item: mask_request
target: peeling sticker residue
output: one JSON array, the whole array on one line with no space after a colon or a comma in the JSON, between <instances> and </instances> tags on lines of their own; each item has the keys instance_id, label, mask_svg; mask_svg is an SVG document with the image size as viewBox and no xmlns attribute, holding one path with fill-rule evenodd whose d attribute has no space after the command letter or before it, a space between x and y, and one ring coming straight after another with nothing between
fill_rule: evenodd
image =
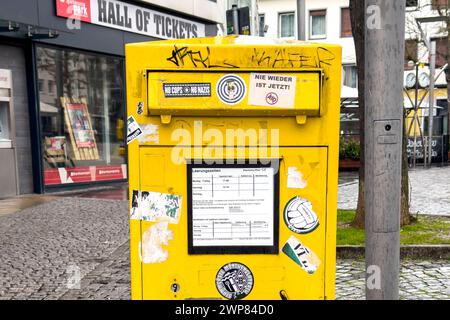
<instances>
[{"instance_id":1,"label":"peeling sticker residue","mask_svg":"<svg viewBox=\"0 0 450 320\"><path fill-rule=\"evenodd\" d=\"M159 222L154 224L145 231L142 236L142 242L140 243L141 261L146 264L153 263L159 263L163 262L167 260L169 255L167 250L161 247L169 245L169 241L173 239L173 232L170 230L168 230L168 222Z\"/></svg>"},{"instance_id":2,"label":"peeling sticker residue","mask_svg":"<svg viewBox=\"0 0 450 320\"><path fill-rule=\"evenodd\" d=\"M313 274L317 270L321 263L320 258L313 252L308 248L301 243L295 236L291 236L283 247L282 252L286 254L290 258L309 274Z\"/></svg>"},{"instance_id":3,"label":"peeling sticker residue","mask_svg":"<svg viewBox=\"0 0 450 320\"><path fill-rule=\"evenodd\" d=\"M300 171L298 171L297 167L288 167L287 178L287 188L297 188L299 189L304 188L307 186L307 182L304 180L303 175Z\"/></svg>"},{"instance_id":4,"label":"peeling sticker residue","mask_svg":"<svg viewBox=\"0 0 450 320\"><path fill-rule=\"evenodd\" d=\"M138 138L139 143L153 142L159 144L159 126L154 124L141 124L142 133Z\"/></svg>"},{"instance_id":5,"label":"peeling sticker residue","mask_svg":"<svg viewBox=\"0 0 450 320\"><path fill-rule=\"evenodd\" d=\"M139 206L141 219L145 221L165 221L176 224L178 223L181 211L181 207L182 197L178 195L161 193L157 192L141 191L140 201Z\"/></svg>"},{"instance_id":6,"label":"peeling sticker residue","mask_svg":"<svg viewBox=\"0 0 450 320\"><path fill-rule=\"evenodd\" d=\"M139 207L140 197L140 191L136 190L133 190L132 193L132 197L130 213L130 219L135 220L140 220L141 218Z\"/></svg>"}]
</instances>

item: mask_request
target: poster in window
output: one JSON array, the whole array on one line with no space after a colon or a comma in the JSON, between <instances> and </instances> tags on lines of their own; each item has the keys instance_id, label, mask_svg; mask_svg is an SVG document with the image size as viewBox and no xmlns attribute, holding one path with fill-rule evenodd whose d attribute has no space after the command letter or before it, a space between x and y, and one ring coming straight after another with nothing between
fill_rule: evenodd
<instances>
[{"instance_id":1,"label":"poster in window","mask_svg":"<svg viewBox=\"0 0 450 320\"><path fill-rule=\"evenodd\" d=\"M92 129L89 119L89 115L86 104L72 103L74 104L67 104L66 106L69 118L70 123L76 144L78 148L91 148L95 147L94 132Z\"/></svg>"},{"instance_id":2,"label":"poster in window","mask_svg":"<svg viewBox=\"0 0 450 320\"><path fill-rule=\"evenodd\" d=\"M85 99L71 99L66 97L62 97L61 102L64 108L64 116L66 127L69 133L70 140L70 144L73 150L75 160L98 160L99 156L94 132L87 105Z\"/></svg>"}]
</instances>

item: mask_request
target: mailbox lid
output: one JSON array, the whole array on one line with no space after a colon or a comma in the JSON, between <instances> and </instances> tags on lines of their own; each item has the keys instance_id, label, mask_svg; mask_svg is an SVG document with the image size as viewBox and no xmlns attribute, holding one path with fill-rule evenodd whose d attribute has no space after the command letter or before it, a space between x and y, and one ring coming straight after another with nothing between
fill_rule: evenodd
<instances>
[{"instance_id":1,"label":"mailbox lid","mask_svg":"<svg viewBox=\"0 0 450 320\"><path fill-rule=\"evenodd\" d=\"M219 71L212 72L180 71L175 72L165 71L151 71L147 72L148 82L148 111L150 115L169 115L248 116L295 115L308 115L315 116L320 114L321 96L321 86L322 70L297 71L248 70L230 73Z\"/></svg>"}]
</instances>

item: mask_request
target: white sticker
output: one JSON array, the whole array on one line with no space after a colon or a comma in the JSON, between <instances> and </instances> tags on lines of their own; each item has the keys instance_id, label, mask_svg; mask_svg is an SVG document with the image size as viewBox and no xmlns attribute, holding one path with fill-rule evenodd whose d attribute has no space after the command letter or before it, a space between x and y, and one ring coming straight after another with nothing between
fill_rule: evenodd
<instances>
[{"instance_id":1,"label":"white sticker","mask_svg":"<svg viewBox=\"0 0 450 320\"><path fill-rule=\"evenodd\" d=\"M294 108L295 103L296 83L296 77L279 74L255 73L251 73L250 80L250 85L248 103L249 105L260 106Z\"/></svg>"},{"instance_id":2,"label":"white sticker","mask_svg":"<svg viewBox=\"0 0 450 320\"><path fill-rule=\"evenodd\" d=\"M287 188L291 188L300 189L305 188L307 185L306 181L303 178L302 172L298 171L297 167L288 167L287 178Z\"/></svg>"},{"instance_id":3,"label":"white sticker","mask_svg":"<svg viewBox=\"0 0 450 320\"><path fill-rule=\"evenodd\" d=\"M295 236L291 236L283 247L282 252L284 253L297 264L303 269L310 274L313 274L317 270L321 263L320 258L313 252L308 248L301 243Z\"/></svg>"},{"instance_id":4,"label":"white sticker","mask_svg":"<svg viewBox=\"0 0 450 320\"><path fill-rule=\"evenodd\" d=\"M147 229L142 235L142 242L138 245L140 245L139 252L141 252L141 261L144 263L160 263L166 261L168 257L168 251L162 248L162 244L166 246L170 243L168 242L173 239L173 232L168 229L168 222L160 222L156 223Z\"/></svg>"},{"instance_id":5,"label":"white sticker","mask_svg":"<svg viewBox=\"0 0 450 320\"><path fill-rule=\"evenodd\" d=\"M263 167L245 167L241 168L192 168L192 223L193 243L194 247L210 246L214 247L233 246L272 246L274 242L274 169Z\"/></svg>"},{"instance_id":6,"label":"white sticker","mask_svg":"<svg viewBox=\"0 0 450 320\"><path fill-rule=\"evenodd\" d=\"M136 121L133 116L129 116L127 119L127 144L128 144L137 138L142 134L142 130L138 123Z\"/></svg>"},{"instance_id":7,"label":"white sticker","mask_svg":"<svg viewBox=\"0 0 450 320\"><path fill-rule=\"evenodd\" d=\"M168 221L166 222L177 224L179 220L181 209L181 205L182 197L178 195L153 192L145 191L141 191L140 201L139 205L140 213L140 218L145 221Z\"/></svg>"}]
</instances>

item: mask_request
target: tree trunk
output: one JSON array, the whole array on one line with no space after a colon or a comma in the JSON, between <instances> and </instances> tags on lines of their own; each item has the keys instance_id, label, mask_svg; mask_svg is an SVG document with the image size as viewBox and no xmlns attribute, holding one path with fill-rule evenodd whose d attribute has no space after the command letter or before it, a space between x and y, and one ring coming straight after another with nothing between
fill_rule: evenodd
<instances>
[{"instance_id":1,"label":"tree trunk","mask_svg":"<svg viewBox=\"0 0 450 320\"><path fill-rule=\"evenodd\" d=\"M408 167L408 163L407 148L406 148L408 141L408 135L406 131L406 122L407 121L403 121L402 149L402 168L401 172L402 176L401 183L401 208L400 225L402 226L407 225L411 223L416 221L416 218L410 214L409 205L409 184ZM406 119L406 114L404 111L404 120Z\"/></svg>"},{"instance_id":2,"label":"tree trunk","mask_svg":"<svg viewBox=\"0 0 450 320\"><path fill-rule=\"evenodd\" d=\"M365 146L364 142L365 138L365 114L364 91L364 77L365 54L364 50L365 42L364 40L365 36L364 11L365 13L365 1L357 0L350 0L350 8L352 31L355 47L358 78L358 98L359 112L360 152L359 185L358 201L356 215L351 225L360 228L364 228L365 219L364 210L365 212L364 191L364 177L365 173L364 169L365 165Z\"/></svg>"},{"instance_id":3,"label":"tree trunk","mask_svg":"<svg viewBox=\"0 0 450 320\"><path fill-rule=\"evenodd\" d=\"M446 127L450 127L450 4L448 1L447 3L447 7L445 11L445 12L447 16L446 26L447 32L447 63L448 65L445 71L446 76L447 88L447 102L448 122L448 126Z\"/></svg>"}]
</instances>

